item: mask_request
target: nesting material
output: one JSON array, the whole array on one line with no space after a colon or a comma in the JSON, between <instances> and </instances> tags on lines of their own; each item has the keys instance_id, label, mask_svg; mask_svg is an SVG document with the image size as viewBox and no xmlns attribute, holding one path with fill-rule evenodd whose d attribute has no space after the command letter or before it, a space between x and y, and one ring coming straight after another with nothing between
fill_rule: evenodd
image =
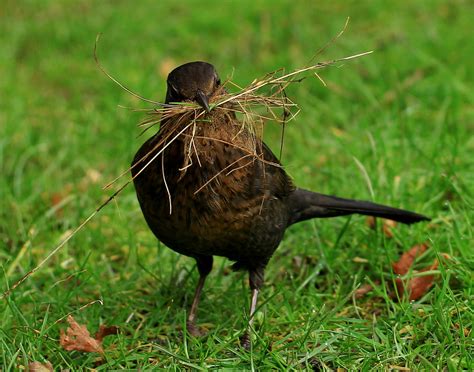
<instances>
[{"instance_id":1,"label":"nesting material","mask_svg":"<svg viewBox=\"0 0 474 372\"><path fill-rule=\"evenodd\" d=\"M184 142L184 161L180 169L182 178L189 167L196 165L200 166L203 161L212 161L212 154L207 151L212 143L217 141L239 148L245 156L263 161L261 146L265 122L284 124L294 119L300 110L297 104L287 96L285 90L290 84L302 81L309 72L323 81L316 71L339 62L360 57L372 52L366 52L335 60L319 63L287 73L282 69L267 74L262 78L254 80L249 86L242 88L229 80L210 97L210 106L211 110L208 114L203 108L193 102L183 102L168 104L160 104L156 107L147 111L147 118L139 124L144 130L161 123L161 140L154 146L152 158L146 157L138 163L141 169L135 176L136 177L174 141L178 139ZM227 90L230 87L239 89L236 93L231 93ZM225 172L226 168L219 171ZM223 129L222 123L226 124Z\"/></svg>"}]
</instances>

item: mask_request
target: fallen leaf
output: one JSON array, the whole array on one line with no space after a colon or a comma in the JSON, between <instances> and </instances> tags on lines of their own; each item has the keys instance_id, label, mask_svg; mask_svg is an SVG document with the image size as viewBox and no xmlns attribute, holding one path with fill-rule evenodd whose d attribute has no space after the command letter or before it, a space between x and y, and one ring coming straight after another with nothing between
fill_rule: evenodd
<instances>
[{"instance_id":1,"label":"fallen leaf","mask_svg":"<svg viewBox=\"0 0 474 372\"><path fill-rule=\"evenodd\" d=\"M384 219L382 227L382 229L387 238L393 238L393 233L392 229L397 226L397 222L392 220Z\"/></svg>"},{"instance_id":2,"label":"fallen leaf","mask_svg":"<svg viewBox=\"0 0 474 372\"><path fill-rule=\"evenodd\" d=\"M364 258L358 257L357 256L353 258L352 261L356 263L368 263L369 261L369 260Z\"/></svg>"},{"instance_id":3,"label":"fallen leaf","mask_svg":"<svg viewBox=\"0 0 474 372\"><path fill-rule=\"evenodd\" d=\"M57 192L53 192L50 197L51 205L54 207L58 206L60 204L64 197L62 193ZM58 213L62 210L60 209L58 209L56 213L60 214Z\"/></svg>"},{"instance_id":4,"label":"fallen leaf","mask_svg":"<svg viewBox=\"0 0 474 372\"><path fill-rule=\"evenodd\" d=\"M401 298L406 294L410 295L408 300L413 301L418 299L428 292L428 291L432 286L434 282L435 275L434 274L428 275L414 277L406 280L400 278L396 278L396 284L398 293ZM436 259L433 264L429 267L422 270L420 272L435 270L438 266L438 262Z\"/></svg>"},{"instance_id":5,"label":"fallen leaf","mask_svg":"<svg viewBox=\"0 0 474 372\"><path fill-rule=\"evenodd\" d=\"M375 229L376 221L375 217L371 216L368 216L366 219L366 225L371 229Z\"/></svg>"},{"instance_id":6,"label":"fallen leaf","mask_svg":"<svg viewBox=\"0 0 474 372\"><path fill-rule=\"evenodd\" d=\"M449 261L453 261L453 259L449 254L445 253L441 253L440 255L445 259Z\"/></svg>"},{"instance_id":7,"label":"fallen leaf","mask_svg":"<svg viewBox=\"0 0 474 372\"><path fill-rule=\"evenodd\" d=\"M61 330L60 335L60 345L66 350L70 351L74 350L88 352L93 352L104 353L100 342L91 337L90 334L85 325L81 325L75 321L75 320L70 314L67 319L70 326L67 329L65 334L63 330Z\"/></svg>"},{"instance_id":8,"label":"fallen leaf","mask_svg":"<svg viewBox=\"0 0 474 372\"><path fill-rule=\"evenodd\" d=\"M48 361L45 363L38 362L34 361L36 362L30 362L27 367L27 371L30 372L53 372L53 368L52 364Z\"/></svg>"},{"instance_id":9,"label":"fallen leaf","mask_svg":"<svg viewBox=\"0 0 474 372\"><path fill-rule=\"evenodd\" d=\"M382 219L382 230L385 235L389 238L393 238L393 233L392 229L397 225L397 222L392 220L386 219ZM372 216L370 216L366 218L366 222L367 226L371 229L375 229L376 225L376 218Z\"/></svg>"},{"instance_id":10,"label":"fallen leaf","mask_svg":"<svg viewBox=\"0 0 474 372\"><path fill-rule=\"evenodd\" d=\"M97 333L95 338L92 338L86 326L78 324L70 314L67 318L69 325L65 333L62 329L60 332L60 345L66 350L70 351L74 350L86 352L97 352L103 354L102 341L105 336L118 333L118 328L114 326L107 326L101 325Z\"/></svg>"},{"instance_id":11,"label":"fallen leaf","mask_svg":"<svg viewBox=\"0 0 474 372\"><path fill-rule=\"evenodd\" d=\"M48 201L50 206L52 207L52 211L57 218L61 219L63 216L63 210L64 204L71 193L73 189L72 184L66 184L62 189L51 193L52 194L43 194L43 197Z\"/></svg>"},{"instance_id":12,"label":"fallen leaf","mask_svg":"<svg viewBox=\"0 0 474 372\"><path fill-rule=\"evenodd\" d=\"M425 242L421 244L418 244L414 246L408 251L402 254L401 259L397 262L392 264L393 269L394 273L400 275L404 275L408 272L412 265L416 257L420 256L421 254L425 252L428 246Z\"/></svg>"},{"instance_id":13,"label":"fallen leaf","mask_svg":"<svg viewBox=\"0 0 474 372\"><path fill-rule=\"evenodd\" d=\"M470 335L471 331L470 329L464 326L462 326L463 333L465 337L468 337ZM458 323L456 323L453 325L456 330L457 330L461 329L461 325Z\"/></svg>"},{"instance_id":14,"label":"fallen leaf","mask_svg":"<svg viewBox=\"0 0 474 372\"><path fill-rule=\"evenodd\" d=\"M100 325L99 329L95 336L95 338L98 342L102 342L103 338L109 335L115 335L118 333L119 329L117 326L110 326Z\"/></svg>"},{"instance_id":15,"label":"fallen leaf","mask_svg":"<svg viewBox=\"0 0 474 372\"><path fill-rule=\"evenodd\" d=\"M65 195L61 193L57 192L54 193L50 195L50 203L52 207L54 210L54 215L60 220L63 216L63 208L61 205L65 197Z\"/></svg>"},{"instance_id":16,"label":"fallen leaf","mask_svg":"<svg viewBox=\"0 0 474 372\"><path fill-rule=\"evenodd\" d=\"M401 335L407 333L412 333L413 330L413 326L411 325L406 325L406 326L400 329L399 334Z\"/></svg>"},{"instance_id":17,"label":"fallen leaf","mask_svg":"<svg viewBox=\"0 0 474 372\"><path fill-rule=\"evenodd\" d=\"M411 371L411 369L407 367L400 366L394 365L390 365L389 368L389 370L404 371Z\"/></svg>"},{"instance_id":18,"label":"fallen leaf","mask_svg":"<svg viewBox=\"0 0 474 372\"><path fill-rule=\"evenodd\" d=\"M365 296L365 295L373 290L373 286L369 284L365 284L361 286L356 290L354 291L354 295L356 299L359 299Z\"/></svg>"}]
</instances>

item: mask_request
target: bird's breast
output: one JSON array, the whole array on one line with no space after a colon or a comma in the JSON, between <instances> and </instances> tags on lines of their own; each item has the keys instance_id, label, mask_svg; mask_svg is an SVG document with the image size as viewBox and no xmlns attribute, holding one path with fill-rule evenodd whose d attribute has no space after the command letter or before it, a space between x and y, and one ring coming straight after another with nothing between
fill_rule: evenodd
<instances>
[{"instance_id":1,"label":"bird's breast","mask_svg":"<svg viewBox=\"0 0 474 372\"><path fill-rule=\"evenodd\" d=\"M134 181L141 208L150 228L161 241L178 252L190 255L190 251L194 250L203 254L215 254L232 258L235 250L245 251L242 247L260 246L267 245L274 250L286 226L286 209L283 202L272 190L276 184L273 169L269 169L263 156L262 144L255 135L239 125L216 125L227 122L223 120L198 123L168 145L163 139L166 133L160 132L144 144L135 157L132 173L136 177ZM269 242L256 242L255 239L261 236ZM138 174L145 164L145 168Z\"/></svg>"}]
</instances>

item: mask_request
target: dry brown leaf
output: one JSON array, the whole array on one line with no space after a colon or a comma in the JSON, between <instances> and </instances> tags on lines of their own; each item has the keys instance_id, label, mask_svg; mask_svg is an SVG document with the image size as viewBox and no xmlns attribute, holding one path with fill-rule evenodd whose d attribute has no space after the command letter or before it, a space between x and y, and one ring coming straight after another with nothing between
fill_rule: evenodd
<instances>
[{"instance_id":1,"label":"dry brown leaf","mask_svg":"<svg viewBox=\"0 0 474 372\"><path fill-rule=\"evenodd\" d=\"M369 284L365 284L361 286L358 289L354 291L354 294L355 298L359 299L365 296L365 295L373 290L373 286Z\"/></svg>"},{"instance_id":2,"label":"dry brown leaf","mask_svg":"<svg viewBox=\"0 0 474 372\"><path fill-rule=\"evenodd\" d=\"M48 361L45 363L38 362L34 361L36 362L30 362L27 367L27 371L30 372L53 372L54 369L53 368L52 364Z\"/></svg>"},{"instance_id":3,"label":"dry brown leaf","mask_svg":"<svg viewBox=\"0 0 474 372\"><path fill-rule=\"evenodd\" d=\"M382 230L385 235L389 238L393 238L393 233L392 229L397 225L397 222L392 220L386 219L382 219ZM375 229L376 225L376 218L372 216L368 216L366 219L366 223L369 228L371 229Z\"/></svg>"},{"instance_id":4,"label":"dry brown leaf","mask_svg":"<svg viewBox=\"0 0 474 372\"><path fill-rule=\"evenodd\" d=\"M396 278L396 285L399 296L402 297L406 294L410 295L408 300L413 301L418 299L428 292L428 291L432 286L434 282L435 275L429 275L414 277L407 280L404 280L400 278ZM421 272L429 271L434 270L438 267L438 262L436 259L432 265L420 271Z\"/></svg>"},{"instance_id":5,"label":"dry brown leaf","mask_svg":"<svg viewBox=\"0 0 474 372\"><path fill-rule=\"evenodd\" d=\"M393 233L392 229L397 226L397 222L392 220L386 219L384 219L383 222L382 229L387 238L393 238Z\"/></svg>"},{"instance_id":6,"label":"dry brown leaf","mask_svg":"<svg viewBox=\"0 0 474 372\"><path fill-rule=\"evenodd\" d=\"M371 216L368 216L366 219L366 225L371 229L375 229L376 221L375 217Z\"/></svg>"},{"instance_id":7,"label":"dry brown leaf","mask_svg":"<svg viewBox=\"0 0 474 372\"><path fill-rule=\"evenodd\" d=\"M92 338L86 326L78 324L70 314L67 319L69 326L66 331L66 334L62 329L60 336L60 344L64 349L69 351L74 350L86 352L97 352L103 354L102 341L105 336L118 333L118 327L110 326L110 327L101 325L99 330L96 335L96 338Z\"/></svg>"},{"instance_id":8,"label":"dry brown leaf","mask_svg":"<svg viewBox=\"0 0 474 372\"><path fill-rule=\"evenodd\" d=\"M396 278L395 281L397 293L401 297L408 296L411 301L419 299L432 287L435 278L435 274L418 276L410 278ZM393 271L399 275L406 275L410 270L416 258L420 256L428 247L428 243L424 243L413 246L409 251L403 253L399 261L393 264ZM438 260L436 259L431 266L424 268L418 272L421 273L437 269L439 264ZM442 257L446 257L443 253ZM414 271L415 274L418 271Z\"/></svg>"},{"instance_id":9,"label":"dry brown leaf","mask_svg":"<svg viewBox=\"0 0 474 372\"><path fill-rule=\"evenodd\" d=\"M55 192L53 193L52 193L50 197L50 201L52 206L55 207L60 204L64 197L63 193ZM57 213L58 215L61 211L61 209L58 209Z\"/></svg>"},{"instance_id":10,"label":"dry brown leaf","mask_svg":"<svg viewBox=\"0 0 474 372\"><path fill-rule=\"evenodd\" d=\"M471 333L471 329L467 328L464 326L462 326L463 333L465 337L469 337L470 333ZM461 325L458 323L456 323L453 325L454 329L458 330L461 329Z\"/></svg>"},{"instance_id":11,"label":"dry brown leaf","mask_svg":"<svg viewBox=\"0 0 474 372\"><path fill-rule=\"evenodd\" d=\"M69 325L65 333L61 329L60 336L60 345L66 350L70 351L74 350L86 352L93 352L104 353L100 342L91 337L90 334L85 325L81 325L75 321L75 320L70 314L67 318Z\"/></svg>"},{"instance_id":12,"label":"dry brown leaf","mask_svg":"<svg viewBox=\"0 0 474 372\"><path fill-rule=\"evenodd\" d=\"M440 254L444 259L449 261L453 261L453 257L446 253L440 253Z\"/></svg>"},{"instance_id":13,"label":"dry brown leaf","mask_svg":"<svg viewBox=\"0 0 474 372\"><path fill-rule=\"evenodd\" d=\"M392 264L393 270L395 274L401 275L405 275L409 270L413 264L414 260L423 253L424 253L429 246L425 243L421 243L423 244L418 244L414 246L408 251L402 254L401 259L397 262Z\"/></svg>"},{"instance_id":14,"label":"dry brown leaf","mask_svg":"<svg viewBox=\"0 0 474 372\"><path fill-rule=\"evenodd\" d=\"M54 214L56 218L61 219L63 216L63 208L59 206L63 199L64 198L62 194L58 193L53 193L50 197L50 202L52 207L55 208L56 208Z\"/></svg>"},{"instance_id":15,"label":"dry brown leaf","mask_svg":"<svg viewBox=\"0 0 474 372\"><path fill-rule=\"evenodd\" d=\"M408 333L412 333L413 331L413 326L411 325L407 325L405 326L399 330L399 334L402 335Z\"/></svg>"},{"instance_id":16,"label":"dry brown leaf","mask_svg":"<svg viewBox=\"0 0 474 372\"><path fill-rule=\"evenodd\" d=\"M54 216L61 220L63 216L64 203L68 201L66 199L70 196L73 189L73 184L67 183L62 189L49 193L43 193L42 196L43 200L53 209Z\"/></svg>"},{"instance_id":17,"label":"dry brown leaf","mask_svg":"<svg viewBox=\"0 0 474 372\"><path fill-rule=\"evenodd\" d=\"M118 333L119 329L117 326L110 326L100 325L99 329L95 336L95 338L98 342L102 342L104 337L108 336L109 335L114 335Z\"/></svg>"},{"instance_id":18,"label":"dry brown leaf","mask_svg":"<svg viewBox=\"0 0 474 372\"><path fill-rule=\"evenodd\" d=\"M411 371L411 369L407 367L400 366L394 365L390 365L389 368L389 370L404 371Z\"/></svg>"}]
</instances>

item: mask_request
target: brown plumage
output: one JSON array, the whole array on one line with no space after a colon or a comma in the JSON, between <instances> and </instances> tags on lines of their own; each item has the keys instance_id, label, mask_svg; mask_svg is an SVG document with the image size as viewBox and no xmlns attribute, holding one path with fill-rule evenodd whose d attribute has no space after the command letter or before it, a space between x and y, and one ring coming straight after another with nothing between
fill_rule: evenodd
<instances>
[{"instance_id":1,"label":"brown plumage","mask_svg":"<svg viewBox=\"0 0 474 372\"><path fill-rule=\"evenodd\" d=\"M212 65L204 62L191 62L175 69L169 74L166 103L189 101L197 102L205 110L197 120L184 116L172 117L162 121L158 133L145 142L135 156L132 166L132 173L139 202L148 225L157 238L174 251L196 259L200 277L188 319L188 330L195 335L200 334L194 323L200 295L206 277L211 269L214 255L226 257L235 262L234 268L248 270L252 295L250 323L256 306L258 291L263 283L264 269L282 239L286 228L295 223L312 218L340 216L355 213L387 218L408 224L428 219L422 215L369 202L344 199L296 188L272 152L251 129L243 125L235 116L230 102L214 110L209 110L209 104L222 88L217 73ZM192 122L189 128L172 141L179 130ZM247 332L242 342L246 348L250 344ZM156 156L164 148L163 152Z\"/></svg>"}]
</instances>

